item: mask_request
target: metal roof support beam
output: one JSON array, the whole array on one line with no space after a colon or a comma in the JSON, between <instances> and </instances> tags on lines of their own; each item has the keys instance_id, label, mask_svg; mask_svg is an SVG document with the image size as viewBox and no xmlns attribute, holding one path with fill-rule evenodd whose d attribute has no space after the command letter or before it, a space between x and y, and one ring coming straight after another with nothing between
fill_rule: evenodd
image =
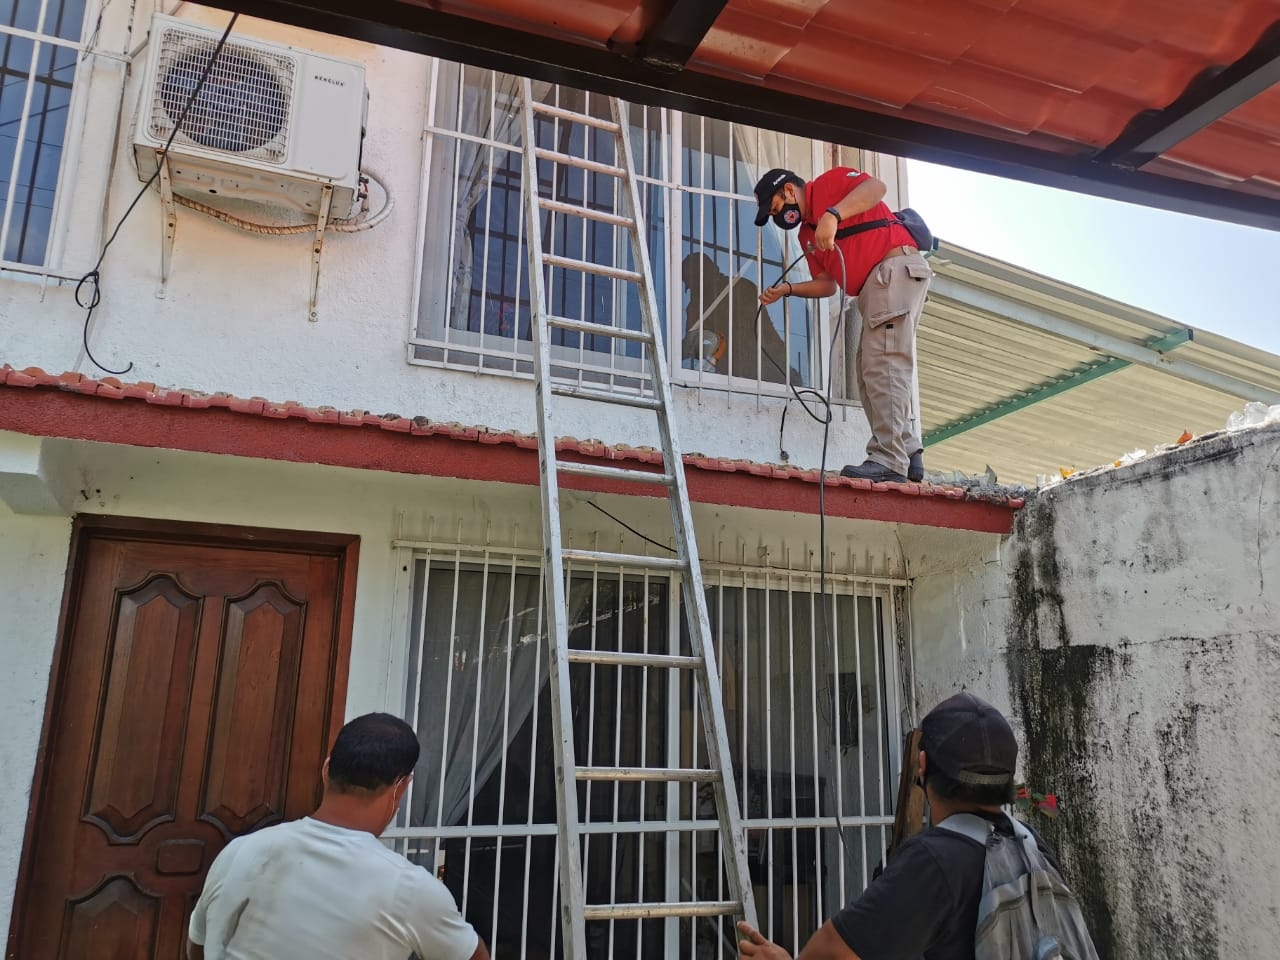
<instances>
[{"instance_id":1,"label":"metal roof support beam","mask_svg":"<svg viewBox=\"0 0 1280 960\"><path fill-rule=\"evenodd\" d=\"M979 412L960 418L935 429L924 435L923 442L928 446L937 444L973 429L1129 366L1131 362L1112 357L1089 364L1062 377L1049 380L1026 392L998 402ZM1182 329L1166 337L1153 339L1145 345L1161 354L1191 340L1191 330Z\"/></svg>"},{"instance_id":2,"label":"metal roof support beam","mask_svg":"<svg viewBox=\"0 0 1280 960\"><path fill-rule=\"evenodd\" d=\"M644 62L661 69L682 70L686 65L727 4L728 0L671 0L663 16L638 44L638 54Z\"/></svg>"},{"instance_id":3,"label":"metal roof support beam","mask_svg":"<svg viewBox=\"0 0 1280 960\"><path fill-rule=\"evenodd\" d=\"M635 103L658 106L906 158L926 161L1023 181L1272 230L1280 230L1280 200L1099 163L1087 155L1065 155L1012 142L780 91L747 81L690 70L663 70L614 50L601 49L443 13L403 0L363 0L358 6L345 0L207 0L211 5L257 17L622 98Z\"/></svg>"},{"instance_id":4,"label":"metal roof support beam","mask_svg":"<svg viewBox=\"0 0 1280 960\"><path fill-rule=\"evenodd\" d=\"M1280 403L1280 393L1157 350L1151 347L1106 334L1062 316L942 275L936 275L931 282L930 297L946 299L959 305L987 312L1095 350L1101 354L1158 370L1181 379L1224 392L1244 401L1258 401L1270 404Z\"/></svg>"},{"instance_id":5,"label":"metal roof support beam","mask_svg":"<svg viewBox=\"0 0 1280 960\"><path fill-rule=\"evenodd\" d=\"M1121 168L1136 169L1213 123L1280 81L1280 25L1273 25L1249 52L1236 62L1215 74L1195 78L1179 98L1162 110L1138 117L1118 138L1095 157L1098 162Z\"/></svg>"}]
</instances>

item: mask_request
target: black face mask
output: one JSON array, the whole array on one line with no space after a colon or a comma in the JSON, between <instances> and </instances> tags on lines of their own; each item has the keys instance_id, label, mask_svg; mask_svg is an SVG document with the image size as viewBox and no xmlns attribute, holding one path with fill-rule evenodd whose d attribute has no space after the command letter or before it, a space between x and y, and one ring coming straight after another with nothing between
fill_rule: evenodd
<instances>
[{"instance_id":1,"label":"black face mask","mask_svg":"<svg viewBox=\"0 0 1280 960\"><path fill-rule=\"evenodd\" d=\"M794 203L785 204L780 211L772 216L773 223L783 230L791 230L798 227L802 219L798 204Z\"/></svg>"}]
</instances>

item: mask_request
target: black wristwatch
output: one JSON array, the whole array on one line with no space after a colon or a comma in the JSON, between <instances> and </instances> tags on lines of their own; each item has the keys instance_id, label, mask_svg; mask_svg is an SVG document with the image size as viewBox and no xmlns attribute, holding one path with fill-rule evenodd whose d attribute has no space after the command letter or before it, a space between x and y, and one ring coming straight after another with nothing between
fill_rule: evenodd
<instances>
[{"instance_id":1,"label":"black wristwatch","mask_svg":"<svg viewBox=\"0 0 1280 960\"><path fill-rule=\"evenodd\" d=\"M825 212L830 214L834 216L839 223L842 219L835 207L828 207Z\"/></svg>"}]
</instances>

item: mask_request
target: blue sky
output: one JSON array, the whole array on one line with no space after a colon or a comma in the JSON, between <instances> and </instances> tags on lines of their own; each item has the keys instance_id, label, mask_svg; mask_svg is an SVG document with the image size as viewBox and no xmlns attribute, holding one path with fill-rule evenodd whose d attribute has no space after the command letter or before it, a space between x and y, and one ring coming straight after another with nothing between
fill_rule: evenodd
<instances>
[{"instance_id":1,"label":"blue sky","mask_svg":"<svg viewBox=\"0 0 1280 960\"><path fill-rule=\"evenodd\" d=\"M1280 311L1276 291L1280 284L1280 233L1244 227L927 164L908 161L908 189L911 206L921 213L936 236L973 250L1280 355Z\"/></svg>"}]
</instances>

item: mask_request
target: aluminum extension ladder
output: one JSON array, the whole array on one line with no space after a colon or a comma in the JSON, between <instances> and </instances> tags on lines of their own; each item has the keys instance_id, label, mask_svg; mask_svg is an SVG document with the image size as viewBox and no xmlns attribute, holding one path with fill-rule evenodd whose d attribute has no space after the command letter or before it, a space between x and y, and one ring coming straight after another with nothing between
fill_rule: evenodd
<instances>
[{"instance_id":1,"label":"aluminum extension ladder","mask_svg":"<svg viewBox=\"0 0 1280 960\"><path fill-rule=\"evenodd\" d=\"M757 925L747 861L745 837L729 755L727 730L680 446L670 417L671 389L663 343L658 334L658 315L627 126L625 104L611 97L612 121L536 102L528 78L522 88L523 138L523 189L527 215L526 235L530 261L529 286L533 322L546 593L551 632L550 671L557 799L561 916L565 960L586 960L586 921L737 916ZM729 900L585 904L577 791L578 781L684 782L713 784ZM580 766L575 762L570 676L571 663L693 672L709 768ZM569 649L565 563L606 564L623 568L679 570L693 656ZM666 487L677 550L671 559L564 548L562 540L558 474L562 472ZM661 473L563 461L556 456L552 395L652 410L657 416L663 459ZM552 380L551 328L641 342L649 358L653 395L587 389ZM642 318L640 331L600 323L586 317L551 316L547 306L545 272L550 267L605 276L637 287ZM628 233L636 271L551 255L543 250L541 231L544 212L602 222ZM611 213L543 197L536 170L540 160L617 178L623 208ZM536 147L535 114L614 133L616 166Z\"/></svg>"}]
</instances>

